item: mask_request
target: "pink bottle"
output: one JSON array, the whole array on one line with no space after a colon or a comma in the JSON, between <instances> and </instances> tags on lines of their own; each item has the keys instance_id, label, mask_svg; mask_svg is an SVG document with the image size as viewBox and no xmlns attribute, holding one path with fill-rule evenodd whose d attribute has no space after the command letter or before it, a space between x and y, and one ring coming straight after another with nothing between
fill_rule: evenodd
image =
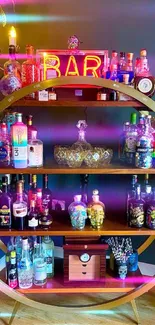
<instances>
[{"instance_id":1,"label":"pink bottle","mask_svg":"<svg viewBox=\"0 0 155 325\"><path fill-rule=\"evenodd\" d=\"M34 58L34 50L33 46L29 45L27 45L26 48L27 60L23 62L22 67L22 87L24 87L32 84L33 83L38 82L40 79L39 74L40 76L40 73L39 68ZM36 98L35 97L35 93L32 93L25 97L32 99Z\"/></svg>"},{"instance_id":2,"label":"pink bottle","mask_svg":"<svg viewBox=\"0 0 155 325\"><path fill-rule=\"evenodd\" d=\"M27 138L27 127L22 121L22 115L21 113L17 113L16 116L16 122L12 125L11 130L12 151L12 156L13 166L16 168L26 168L28 163L27 146L28 143Z\"/></svg>"}]
</instances>

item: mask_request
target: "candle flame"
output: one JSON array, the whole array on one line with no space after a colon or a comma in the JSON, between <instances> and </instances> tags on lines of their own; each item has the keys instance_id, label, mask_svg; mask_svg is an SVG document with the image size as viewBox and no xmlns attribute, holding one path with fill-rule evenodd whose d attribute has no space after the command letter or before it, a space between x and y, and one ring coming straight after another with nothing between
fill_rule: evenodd
<instances>
[{"instance_id":1,"label":"candle flame","mask_svg":"<svg viewBox=\"0 0 155 325\"><path fill-rule=\"evenodd\" d=\"M9 35L14 38L16 38L16 29L12 26L9 32Z\"/></svg>"}]
</instances>

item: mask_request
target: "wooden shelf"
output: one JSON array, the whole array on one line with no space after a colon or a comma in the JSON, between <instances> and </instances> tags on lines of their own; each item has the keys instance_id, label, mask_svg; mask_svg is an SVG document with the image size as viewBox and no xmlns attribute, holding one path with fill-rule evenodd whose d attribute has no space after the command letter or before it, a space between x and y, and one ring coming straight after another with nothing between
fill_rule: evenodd
<instances>
[{"instance_id":1,"label":"wooden shelf","mask_svg":"<svg viewBox=\"0 0 155 325\"><path fill-rule=\"evenodd\" d=\"M0 174L15 174L13 173L21 174L19 173L28 174L79 174L122 174L126 174L130 175L135 174L155 174L155 168L149 169L142 169L138 168L126 167L119 165L115 165L111 164L105 167L99 168L88 168L87 166L83 166L80 168L72 168L56 165L56 164L52 162L40 168L29 168L29 167L24 169L20 168L6 167L1 167L0 170Z\"/></svg>"},{"instance_id":2,"label":"wooden shelf","mask_svg":"<svg viewBox=\"0 0 155 325\"><path fill-rule=\"evenodd\" d=\"M32 107L59 107L57 106L64 107L134 107L145 108L147 107L137 101L91 101L79 101L75 99L76 100L67 100L49 101L45 101L45 102L34 100L26 100L22 99L12 104L12 107L23 107L27 106Z\"/></svg>"},{"instance_id":3,"label":"wooden shelf","mask_svg":"<svg viewBox=\"0 0 155 325\"><path fill-rule=\"evenodd\" d=\"M86 225L86 227L82 230L74 230L71 225L70 222L69 218L65 216L58 222L56 217L52 224L51 228L48 229L50 230L45 230L38 228L36 231L27 229L29 230L20 231L12 229L10 230L0 229L0 236L2 237L17 236L32 236L30 235L43 236L47 235L54 236L77 236L81 237L88 236L112 236L125 235L130 236L134 235L139 236L144 235L148 236L149 235L155 235L155 230L153 230L146 228L139 228L141 229L134 228L130 228L125 222L125 221L120 220L120 218L119 214L113 214L112 218L107 216L107 217L104 222L103 227L99 230L92 229L90 225Z\"/></svg>"},{"instance_id":4,"label":"wooden shelf","mask_svg":"<svg viewBox=\"0 0 155 325\"><path fill-rule=\"evenodd\" d=\"M25 294L34 294L55 293L59 294L68 293L123 293L128 292L134 289L145 282L149 282L150 277L146 277L142 276L139 270L135 272L131 272L125 280L121 280L113 277L112 271L107 272L105 280L98 282L86 281L88 282L82 283L74 282L74 284L64 284L62 268L61 269L61 273L56 271L54 278L48 279L46 285L42 286L37 286L33 285L30 289L21 289L17 288L16 291ZM5 270L0 272L0 279L5 280Z\"/></svg>"}]
</instances>

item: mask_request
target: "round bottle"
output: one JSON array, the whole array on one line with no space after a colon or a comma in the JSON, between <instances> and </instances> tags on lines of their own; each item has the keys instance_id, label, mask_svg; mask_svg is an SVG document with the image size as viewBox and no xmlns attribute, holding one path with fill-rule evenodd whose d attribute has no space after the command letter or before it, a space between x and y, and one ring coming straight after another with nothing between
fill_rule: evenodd
<instances>
[{"instance_id":1,"label":"round bottle","mask_svg":"<svg viewBox=\"0 0 155 325\"><path fill-rule=\"evenodd\" d=\"M98 190L95 190L93 191L92 202L88 204L88 216L90 220L92 227L96 229L100 229L102 227L105 216L105 205L100 201L99 200L99 194Z\"/></svg>"},{"instance_id":2,"label":"round bottle","mask_svg":"<svg viewBox=\"0 0 155 325\"><path fill-rule=\"evenodd\" d=\"M83 229L85 226L85 222L87 217L86 206L81 200L82 196L80 195L75 195L74 198L74 202L71 203L68 208L69 213L71 221L72 227L76 229Z\"/></svg>"}]
</instances>

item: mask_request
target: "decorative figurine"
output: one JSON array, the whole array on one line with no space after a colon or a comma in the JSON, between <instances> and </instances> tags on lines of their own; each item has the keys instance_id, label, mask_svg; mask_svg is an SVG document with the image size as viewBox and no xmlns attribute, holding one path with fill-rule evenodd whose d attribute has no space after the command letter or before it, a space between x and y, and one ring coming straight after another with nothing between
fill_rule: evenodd
<instances>
[{"instance_id":1,"label":"decorative figurine","mask_svg":"<svg viewBox=\"0 0 155 325\"><path fill-rule=\"evenodd\" d=\"M81 42L80 41L76 35L72 35L74 36L70 36L68 40L68 49L78 50L76 49L78 49Z\"/></svg>"}]
</instances>

